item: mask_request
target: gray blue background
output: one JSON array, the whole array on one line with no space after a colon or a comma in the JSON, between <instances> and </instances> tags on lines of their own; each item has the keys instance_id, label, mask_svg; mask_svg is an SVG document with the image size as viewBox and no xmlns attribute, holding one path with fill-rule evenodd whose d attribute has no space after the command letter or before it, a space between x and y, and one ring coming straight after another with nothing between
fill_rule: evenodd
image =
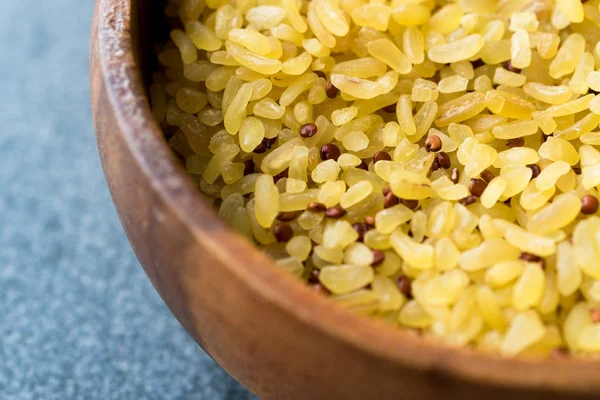
<instances>
[{"instance_id":1,"label":"gray blue background","mask_svg":"<svg viewBox=\"0 0 600 400\"><path fill-rule=\"evenodd\" d=\"M235 400L253 398L213 362L190 338L168 311L141 270L122 230L108 193L95 145L88 93L88 37L94 0L0 0L0 400L53 399L186 399Z\"/></svg>"}]
</instances>

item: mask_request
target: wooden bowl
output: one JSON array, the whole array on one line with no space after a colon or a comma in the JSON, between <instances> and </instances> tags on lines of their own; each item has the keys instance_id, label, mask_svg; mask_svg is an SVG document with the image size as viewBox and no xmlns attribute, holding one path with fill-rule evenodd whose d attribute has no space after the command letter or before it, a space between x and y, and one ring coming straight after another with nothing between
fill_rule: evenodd
<instances>
[{"instance_id":1,"label":"wooden bowl","mask_svg":"<svg viewBox=\"0 0 600 400\"><path fill-rule=\"evenodd\" d=\"M600 363L580 360L554 361L508 359L467 350L452 349L423 341L419 338L340 308L276 269L271 261L226 226L203 199L174 157L152 117L146 97L144 82L152 68L152 32L160 31L162 2L145 0L98 0L93 21L91 57L91 87L93 110L100 154L113 199L132 246L156 289L175 316L201 346L232 376L263 399L505 399L555 399L600 398Z\"/></svg>"}]
</instances>

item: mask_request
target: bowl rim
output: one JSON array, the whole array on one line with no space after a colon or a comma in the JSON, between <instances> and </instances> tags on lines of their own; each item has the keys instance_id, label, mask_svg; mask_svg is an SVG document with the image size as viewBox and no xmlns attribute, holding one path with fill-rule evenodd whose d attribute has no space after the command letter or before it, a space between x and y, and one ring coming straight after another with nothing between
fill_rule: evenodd
<instances>
[{"instance_id":1,"label":"bowl rim","mask_svg":"<svg viewBox=\"0 0 600 400\"><path fill-rule=\"evenodd\" d=\"M176 160L153 117L139 68L131 51L134 47L131 29L132 0L98 0L95 14L97 30L92 47L97 49L98 67L102 72L103 84L122 136L130 153L164 202L197 238L215 251L215 256L224 261L222 266L246 281L254 295L276 306L285 313L335 339L384 362L403 365L413 369L488 386L537 390L553 390L558 392L583 394L600 393L600 363L589 359L552 360L529 358L508 358L467 348L455 348L422 339L386 324L341 308L325 297L317 294L276 268L274 263L238 234L225 225L205 200ZM229 233L230 238L224 243L204 229L203 225ZM247 253L252 253L252 262L248 262Z\"/></svg>"}]
</instances>

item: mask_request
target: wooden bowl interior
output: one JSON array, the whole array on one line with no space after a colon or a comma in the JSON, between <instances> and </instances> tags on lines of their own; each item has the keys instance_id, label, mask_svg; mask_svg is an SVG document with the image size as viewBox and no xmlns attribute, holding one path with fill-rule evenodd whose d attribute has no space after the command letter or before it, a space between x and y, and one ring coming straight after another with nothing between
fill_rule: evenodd
<instances>
[{"instance_id":1,"label":"wooden bowl interior","mask_svg":"<svg viewBox=\"0 0 600 400\"><path fill-rule=\"evenodd\" d=\"M153 48L155 43L163 43L169 38L169 27L164 15L164 9L168 0L135 0L136 6L137 13L132 14L132 39L137 44L134 48L138 50L133 54L137 59L141 74L144 86L146 89L150 86L152 79L152 73L158 68L157 56Z\"/></svg>"}]
</instances>

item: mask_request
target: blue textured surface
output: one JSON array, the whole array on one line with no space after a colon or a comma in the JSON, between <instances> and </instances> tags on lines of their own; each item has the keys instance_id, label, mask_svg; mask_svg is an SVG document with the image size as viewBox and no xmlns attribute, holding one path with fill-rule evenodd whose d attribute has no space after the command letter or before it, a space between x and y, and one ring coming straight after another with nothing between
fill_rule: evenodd
<instances>
[{"instance_id":1,"label":"blue textured surface","mask_svg":"<svg viewBox=\"0 0 600 400\"><path fill-rule=\"evenodd\" d=\"M0 112L0 364L0 399L61 399L248 399L253 398L200 350L173 318L154 291L135 258L120 225L109 196L95 146L88 96L88 36L93 0L0 0L0 90L2 94Z\"/></svg>"}]
</instances>

